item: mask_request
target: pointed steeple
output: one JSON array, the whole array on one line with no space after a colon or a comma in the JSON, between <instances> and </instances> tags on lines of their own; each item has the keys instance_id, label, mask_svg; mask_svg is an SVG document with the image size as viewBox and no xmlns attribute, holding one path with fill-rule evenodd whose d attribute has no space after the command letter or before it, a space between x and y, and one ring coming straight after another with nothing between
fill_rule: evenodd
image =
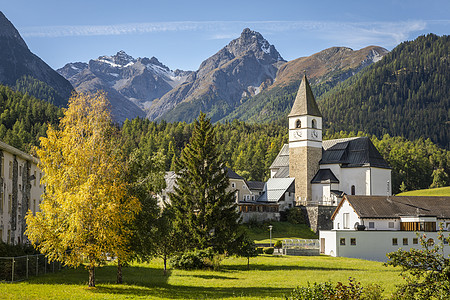
<instances>
[{"instance_id":1,"label":"pointed steeple","mask_svg":"<svg viewBox=\"0 0 450 300\"><path fill-rule=\"evenodd\" d=\"M298 90L296 98L293 105L290 113L287 117L307 115L313 116L322 117L321 113L316 102L312 91L305 74Z\"/></svg>"}]
</instances>

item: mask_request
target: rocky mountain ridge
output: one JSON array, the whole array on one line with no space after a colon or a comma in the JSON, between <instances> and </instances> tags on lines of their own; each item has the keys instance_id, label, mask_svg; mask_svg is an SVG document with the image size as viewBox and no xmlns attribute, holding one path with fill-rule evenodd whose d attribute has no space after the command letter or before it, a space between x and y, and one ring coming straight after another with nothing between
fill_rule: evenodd
<instances>
[{"instance_id":1,"label":"rocky mountain ridge","mask_svg":"<svg viewBox=\"0 0 450 300\"><path fill-rule=\"evenodd\" d=\"M37 56L31 52L15 27L5 16L1 11L0 14L0 84L11 86L13 88L19 85L27 88L22 92L27 92L37 97L41 96L40 93L44 88L52 94L52 103L61 106L65 106L73 90L72 85L62 76L56 72ZM39 86L33 89L32 85Z\"/></svg>"}]
</instances>

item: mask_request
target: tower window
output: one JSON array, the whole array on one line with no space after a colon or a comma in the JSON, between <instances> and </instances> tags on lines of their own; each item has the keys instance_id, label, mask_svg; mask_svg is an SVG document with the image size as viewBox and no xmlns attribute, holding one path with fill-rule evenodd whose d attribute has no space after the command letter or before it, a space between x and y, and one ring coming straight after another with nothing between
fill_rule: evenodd
<instances>
[{"instance_id":1,"label":"tower window","mask_svg":"<svg viewBox=\"0 0 450 300\"><path fill-rule=\"evenodd\" d=\"M355 187L353 184L351 187L351 195L355 195Z\"/></svg>"},{"instance_id":2,"label":"tower window","mask_svg":"<svg viewBox=\"0 0 450 300\"><path fill-rule=\"evenodd\" d=\"M301 128L301 122L302 121L298 120L296 122L296 128Z\"/></svg>"},{"instance_id":3,"label":"tower window","mask_svg":"<svg viewBox=\"0 0 450 300\"><path fill-rule=\"evenodd\" d=\"M312 128L317 128L317 123L315 119L313 119L312 122Z\"/></svg>"}]
</instances>

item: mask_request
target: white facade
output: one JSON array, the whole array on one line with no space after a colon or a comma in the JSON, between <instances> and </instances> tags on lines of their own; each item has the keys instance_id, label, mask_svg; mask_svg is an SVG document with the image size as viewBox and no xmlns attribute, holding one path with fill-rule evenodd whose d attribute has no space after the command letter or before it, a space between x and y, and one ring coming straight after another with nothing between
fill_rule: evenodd
<instances>
[{"instance_id":1,"label":"white facade","mask_svg":"<svg viewBox=\"0 0 450 300\"><path fill-rule=\"evenodd\" d=\"M373 231L341 230L331 230L327 231L320 231L320 235L321 253L336 257L342 257L357 258L384 262L387 261L386 253L397 251L400 248L407 251L411 248L422 249L415 231L385 231L381 230ZM435 241L438 241L437 236L438 232L420 232L421 235L425 234L427 240L431 238ZM450 255L450 245L444 245L444 256Z\"/></svg>"},{"instance_id":2,"label":"white facade","mask_svg":"<svg viewBox=\"0 0 450 300\"><path fill-rule=\"evenodd\" d=\"M34 213L38 212L42 194L44 190L44 188L40 181L43 175L37 166L38 160L30 155L0 141L1 172L0 177L0 238L3 242L16 244L25 242L27 240L24 232L26 228L25 216L29 209Z\"/></svg>"},{"instance_id":3,"label":"white facade","mask_svg":"<svg viewBox=\"0 0 450 300\"><path fill-rule=\"evenodd\" d=\"M345 196L332 217L333 225L333 230L320 231L319 237L321 246L321 253L332 256L359 258L370 260L387 261L386 253L393 252L399 249L407 250L411 248L422 249L417 235L425 235L427 240L431 238L437 242L439 224L445 229L450 228L450 215L449 211L443 211L439 219L434 215L421 215L431 210L427 207L434 207L439 211L439 207L447 207L450 197L436 200L431 197L415 197L414 203L401 199L406 197L374 197L354 196L351 201ZM443 248L446 255L450 255L450 248L447 243ZM365 214L364 218L360 217L360 213ZM359 207L358 211L353 207ZM432 203L427 205L426 201ZM415 213L419 215L409 215ZM436 211L430 213L436 214Z\"/></svg>"}]
</instances>

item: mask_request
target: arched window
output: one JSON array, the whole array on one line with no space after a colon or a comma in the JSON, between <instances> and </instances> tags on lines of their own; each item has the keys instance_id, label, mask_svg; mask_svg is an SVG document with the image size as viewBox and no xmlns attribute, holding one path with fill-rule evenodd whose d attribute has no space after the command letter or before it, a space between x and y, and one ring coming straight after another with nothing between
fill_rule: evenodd
<instances>
[{"instance_id":1,"label":"arched window","mask_svg":"<svg viewBox=\"0 0 450 300\"><path fill-rule=\"evenodd\" d=\"M351 187L351 195L355 195L355 187L353 184Z\"/></svg>"},{"instance_id":2,"label":"arched window","mask_svg":"<svg viewBox=\"0 0 450 300\"><path fill-rule=\"evenodd\" d=\"M296 122L296 128L301 128L301 122L302 121L298 120Z\"/></svg>"},{"instance_id":3,"label":"arched window","mask_svg":"<svg viewBox=\"0 0 450 300\"><path fill-rule=\"evenodd\" d=\"M312 128L317 128L316 120L314 118L312 121Z\"/></svg>"}]
</instances>

